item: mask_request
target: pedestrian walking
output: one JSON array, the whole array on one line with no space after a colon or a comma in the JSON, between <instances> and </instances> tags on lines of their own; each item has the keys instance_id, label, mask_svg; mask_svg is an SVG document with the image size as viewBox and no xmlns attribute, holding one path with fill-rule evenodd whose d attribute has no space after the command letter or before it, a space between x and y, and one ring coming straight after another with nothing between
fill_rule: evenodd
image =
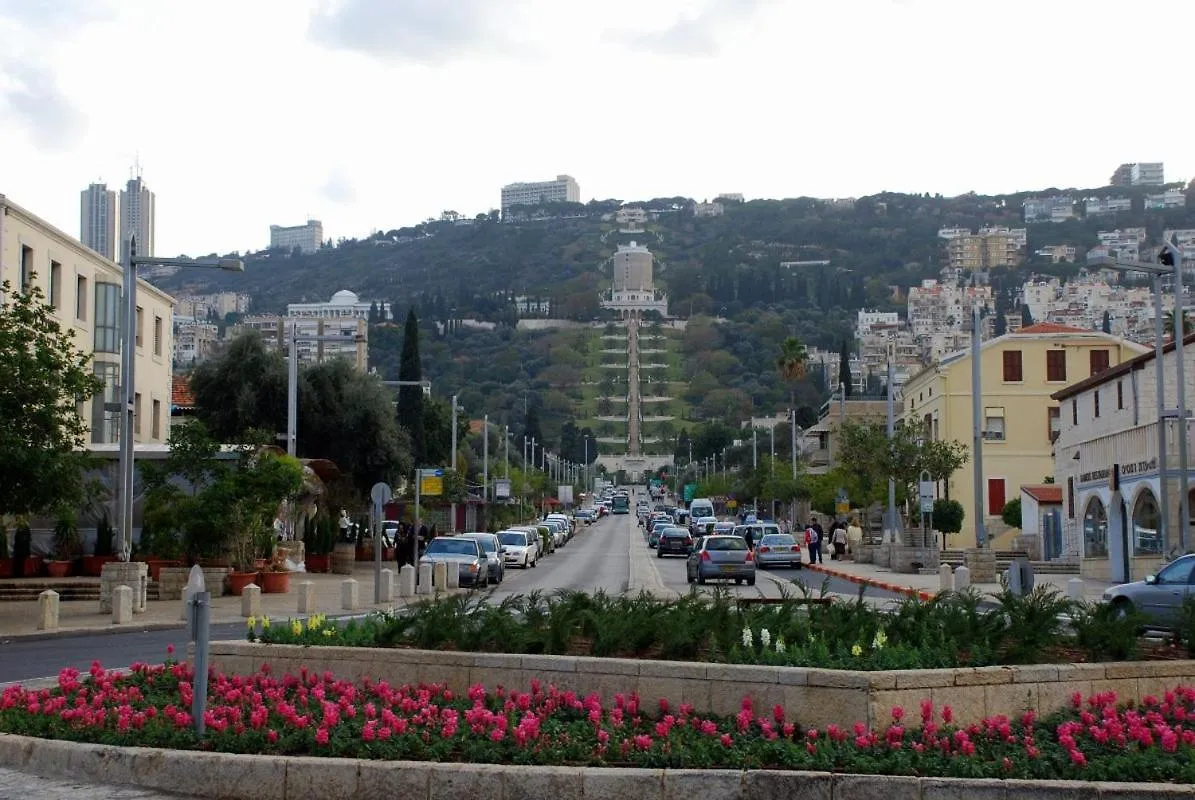
<instances>
[{"instance_id":1,"label":"pedestrian walking","mask_svg":"<svg viewBox=\"0 0 1195 800\"><path fill-rule=\"evenodd\" d=\"M847 529L844 522L840 520L836 522L831 535L831 541L833 548L833 559L837 561L841 561L845 559L847 544Z\"/></svg>"},{"instance_id":2,"label":"pedestrian walking","mask_svg":"<svg viewBox=\"0 0 1195 800\"><path fill-rule=\"evenodd\" d=\"M824 563L821 553L821 545L823 534L822 526L815 520L807 530L806 535L807 548L809 553L809 561L811 564L816 563Z\"/></svg>"}]
</instances>

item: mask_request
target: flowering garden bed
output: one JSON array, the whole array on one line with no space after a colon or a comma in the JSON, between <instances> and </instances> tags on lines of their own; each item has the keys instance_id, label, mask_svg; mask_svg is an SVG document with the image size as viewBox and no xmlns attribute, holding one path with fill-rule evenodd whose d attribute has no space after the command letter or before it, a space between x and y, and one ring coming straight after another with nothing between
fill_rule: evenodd
<instances>
[{"instance_id":1,"label":"flowering garden bed","mask_svg":"<svg viewBox=\"0 0 1195 800\"><path fill-rule=\"evenodd\" d=\"M1015 720L996 716L968 726L954 725L952 708L924 701L915 709L893 709L891 720L880 727L806 729L782 707L756 709L746 700L738 714L726 718L698 713L688 706L630 695L582 696L533 682L526 690L474 686L459 696L440 685L391 685L366 681L356 684L325 673L274 674L267 668L248 676L211 674L205 739L196 739L189 711L194 677L185 662L134 666L130 672L105 671L96 663L87 674L63 669L55 688L35 690L11 687L0 694L0 731L39 737L108 744L282 755L334 756L371 759L516 764L806 770L899 775L1175 782L1195 783L1195 688L1182 686L1134 707L1118 706L1113 692L1073 698L1068 709L1041 719L1029 711Z\"/></svg>"}]
</instances>

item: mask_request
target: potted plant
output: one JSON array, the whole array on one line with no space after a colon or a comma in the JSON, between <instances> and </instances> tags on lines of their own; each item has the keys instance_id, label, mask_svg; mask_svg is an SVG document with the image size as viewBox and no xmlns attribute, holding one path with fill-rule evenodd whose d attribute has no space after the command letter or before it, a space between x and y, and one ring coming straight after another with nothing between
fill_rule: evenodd
<instances>
[{"instance_id":1,"label":"potted plant","mask_svg":"<svg viewBox=\"0 0 1195 800\"><path fill-rule=\"evenodd\" d=\"M58 519L54 528L52 557L47 566L50 578L64 578L70 574L73 561L81 555L82 549L82 543L73 518L63 513Z\"/></svg>"},{"instance_id":2,"label":"potted plant","mask_svg":"<svg viewBox=\"0 0 1195 800\"><path fill-rule=\"evenodd\" d=\"M93 555L83 557L83 574L91 576L101 576L104 564L115 560L113 553L114 530L105 512L98 520L96 526L96 538Z\"/></svg>"},{"instance_id":3,"label":"potted plant","mask_svg":"<svg viewBox=\"0 0 1195 800\"><path fill-rule=\"evenodd\" d=\"M32 532L27 523L21 522L15 532L12 554L12 573L14 577L35 577L40 571L40 564L37 558L32 553Z\"/></svg>"},{"instance_id":4,"label":"potted plant","mask_svg":"<svg viewBox=\"0 0 1195 800\"><path fill-rule=\"evenodd\" d=\"M262 593L287 593L289 589L290 572L281 564L275 562L260 572Z\"/></svg>"},{"instance_id":5,"label":"potted plant","mask_svg":"<svg viewBox=\"0 0 1195 800\"><path fill-rule=\"evenodd\" d=\"M9 550L7 530L2 520L0 522L0 578L12 577L13 571L13 567L12 560L9 554Z\"/></svg>"},{"instance_id":6,"label":"potted plant","mask_svg":"<svg viewBox=\"0 0 1195 800\"><path fill-rule=\"evenodd\" d=\"M305 567L307 572L318 573L328 573L331 568L331 552L335 543L335 527L332 520L325 515L312 523L305 535Z\"/></svg>"}]
</instances>

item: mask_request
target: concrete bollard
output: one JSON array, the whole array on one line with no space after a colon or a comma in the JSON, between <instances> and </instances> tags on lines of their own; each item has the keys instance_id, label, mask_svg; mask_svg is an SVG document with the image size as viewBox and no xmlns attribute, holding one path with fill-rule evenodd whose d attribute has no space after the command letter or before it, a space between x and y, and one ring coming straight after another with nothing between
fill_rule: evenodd
<instances>
[{"instance_id":1,"label":"concrete bollard","mask_svg":"<svg viewBox=\"0 0 1195 800\"><path fill-rule=\"evenodd\" d=\"M446 564L446 568L447 588L452 589L459 588L460 584L459 566L455 564L450 565Z\"/></svg>"},{"instance_id":2,"label":"concrete bollard","mask_svg":"<svg viewBox=\"0 0 1195 800\"><path fill-rule=\"evenodd\" d=\"M960 566L954 570L954 580L955 590L960 592L971 587L971 570L965 566Z\"/></svg>"},{"instance_id":3,"label":"concrete bollard","mask_svg":"<svg viewBox=\"0 0 1195 800\"><path fill-rule=\"evenodd\" d=\"M434 588L439 591L447 590L447 564L441 561L434 564L433 569L433 579L432 584Z\"/></svg>"},{"instance_id":4,"label":"concrete bollard","mask_svg":"<svg viewBox=\"0 0 1195 800\"><path fill-rule=\"evenodd\" d=\"M432 591L432 566L430 562L421 562L418 569L418 575L417 594L430 594Z\"/></svg>"},{"instance_id":5,"label":"concrete bollard","mask_svg":"<svg viewBox=\"0 0 1195 800\"><path fill-rule=\"evenodd\" d=\"M113 624L127 624L132 621L133 611L133 589L126 585L120 585L113 588L112 595L112 618Z\"/></svg>"},{"instance_id":6,"label":"concrete bollard","mask_svg":"<svg viewBox=\"0 0 1195 800\"><path fill-rule=\"evenodd\" d=\"M393 570L389 569L382 569L380 572L380 590L379 595L382 603L390 603L394 601L395 589L395 574Z\"/></svg>"},{"instance_id":7,"label":"concrete bollard","mask_svg":"<svg viewBox=\"0 0 1195 800\"><path fill-rule=\"evenodd\" d=\"M254 583L250 583L242 589L241 602L241 614L243 618L256 617L261 616L261 588Z\"/></svg>"},{"instance_id":8,"label":"concrete bollard","mask_svg":"<svg viewBox=\"0 0 1195 800\"><path fill-rule=\"evenodd\" d=\"M1068 599L1078 602L1084 600L1084 596L1083 581L1079 578L1070 578L1067 583L1067 595Z\"/></svg>"},{"instance_id":9,"label":"concrete bollard","mask_svg":"<svg viewBox=\"0 0 1195 800\"><path fill-rule=\"evenodd\" d=\"M39 594L38 599L39 608L38 629L51 631L59 629L59 611L60 595L56 591L47 589Z\"/></svg>"},{"instance_id":10,"label":"concrete bollard","mask_svg":"<svg viewBox=\"0 0 1195 800\"><path fill-rule=\"evenodd\" d=\"M313 582L309 581L303 581L298 584L298 602L297 612L300 614L316 614L315 586Z\"/></svg>"},{"instance_id":11,"label":"concrete bollard","mask_svg":"<svg viewBox=\"0 0 1195 800\"><path fill-rule=\"evenodd\" d=\"M401 598L411 597L415 595L415 585L416 571L414 566L410 564L406 564L400 568L398 582L398 596Z\"/></svg>"},{"instance_id":12,"label":"concrete bollard","mask_svg":"<svg viewBox=\"0 0 1195 800\"><path fill-rule=\"evenodd\" d=\"M953 591L954 587L954 576L952 568L949 564L941 564L939 568L940 586L940 592L946 592Z\"/></svg>"},{"instance_id":13,"label":"concrete bollard","mask_svg":"<svg viewBox=\"0 0 1195 800\"><path fill-rule=\"evenodd\" d=\"M358 583L354 578L349 578L342 581L341 601L342 609L351 611L357 609L359 604Z\"/></svg>"}]
</instances>

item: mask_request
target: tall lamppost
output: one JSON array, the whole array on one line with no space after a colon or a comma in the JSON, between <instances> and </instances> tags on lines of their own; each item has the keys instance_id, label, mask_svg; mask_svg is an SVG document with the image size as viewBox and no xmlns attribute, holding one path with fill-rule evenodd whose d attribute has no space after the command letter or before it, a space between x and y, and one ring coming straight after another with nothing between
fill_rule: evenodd
<instances>
[{"instance_id":1,"label":"tall lamppost","mask_svg":"<svg viewBox=\"0 0 1195 800\"><path fill-rule=\"evenodd\" d=\"M185 268L204 268L238 272L244 272L244 262L237 258L197 259L179 258L161 258L137 255L135 234L129 238L128 256L123 266L124 322L121 333L121 397L123 408L121 424L119 462L119 511L120 525L117 555L121 562L129 562L132 546L133 499L135 402L135 357L137 269L144 266L169 266Z\"/></svg>"}]
</instances>

